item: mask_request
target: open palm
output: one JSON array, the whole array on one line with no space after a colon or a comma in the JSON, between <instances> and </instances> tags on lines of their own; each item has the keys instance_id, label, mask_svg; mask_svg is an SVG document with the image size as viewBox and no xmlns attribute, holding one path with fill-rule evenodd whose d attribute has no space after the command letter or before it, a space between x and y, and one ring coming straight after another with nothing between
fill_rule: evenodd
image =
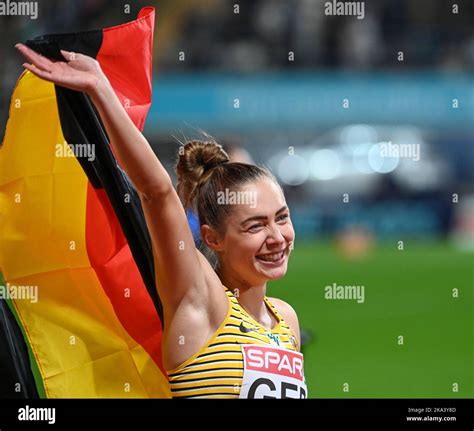
<instances>
[{"instance_id":1,"label":"open palm","mask_svg":"<svg viewBox=\"0 0 474 431\"><path fill-rule=\"evenodd\" d=\"M82 54L61 50L61 53L66 61L62 61L54 62L22 44L17 44L16 47L30 63L23 63L23 66L37 76L43 79L63 87L78 91L89 93L97 86L98 81L105 78L98 62L91 57Z\"/></svg>"}]
</instances>

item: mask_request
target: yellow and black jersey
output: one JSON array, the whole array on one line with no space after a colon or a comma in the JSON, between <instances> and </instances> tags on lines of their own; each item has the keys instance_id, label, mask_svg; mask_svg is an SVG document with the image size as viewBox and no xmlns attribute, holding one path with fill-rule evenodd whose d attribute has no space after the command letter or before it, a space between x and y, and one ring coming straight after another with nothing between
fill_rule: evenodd
<instances>
[{"instance_id":1,"label":"yellow and black jersey","mask_svg":"<svg viewBox=\"0 0 474 431\"><path fill-rule=\"evenodd\" d=\"M295 366L294 371L302 367L302 355L297 352L297 341L292 331L278 311L268 299L264 298L265 303L278 322L276 326L270 330L264 327L254 319L245 311L231 291L224 286L229 302L229 309L226 317L215 333L199 351L178 367L168 371L168 375L173 398L237 398L241 397L244 374L244 370L249 375L260 371L254 365L268 368L262 370L266 373L257 378L257 383L269 392L271 396L261 396L265 398L275 398L292 397L287 395L293 390L291 383L283 383L283 397L277 386L282 386L269 373L285 373ZM250 390L249 398L256 397L258 391L255 387ZM301 394L295 398L305 397L306 389L300 389ZM288 351L295 352L290 358L286 358ZM253 346L255 351L248 351L245 349ZM301 356L301 361L293 357L297 355ZM281 352L285 353L280 359L279 355ZM305 381L301 370L301 380Z\"/></svg>"}]
</instances>

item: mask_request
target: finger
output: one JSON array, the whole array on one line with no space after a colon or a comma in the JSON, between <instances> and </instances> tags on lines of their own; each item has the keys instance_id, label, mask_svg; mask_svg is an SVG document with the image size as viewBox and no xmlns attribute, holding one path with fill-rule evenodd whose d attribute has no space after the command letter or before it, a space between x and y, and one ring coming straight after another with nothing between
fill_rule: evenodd
<instances>
[{"instance_id":1,"label":"finger","mask_svg":"<svg viewBox=\"0 0 474 431\"><path fill-rule=\"evenodd\" d=\"M23 66L24 67L35 75L41 78L46 80L51 81L51 72L45 71L39 68L27 63L24 63Z\"/></svg>"},{"instance_id":2,"label":"finger","mask_svg":"<svg viewBox=\"0 0 474 431\"><path fill-rule=\"evenodd\" d=\"M68 62L76 60L78 54L74 52L63 50L61 49L60 51L63 56Z\"/></svg>"},{"instance_id":3,"label":"finger","mask_svg":"<svg viewBox=\"0 0 474 431\"><path fill-rule=\"evenodd\" d=\"M16 47L29 62L35 64L39 68L43 70L48 71L52 63L44 57L39 54L38 53L22 44L17 44Z\"/></svg>"},{"instance_id":4,"label":"finger","mask_svg":"<svg viewBox=\"0 0 474 431\"><path fill-rule=\"evenodd\" d=\"M24 56L29 62L35 64L37 67L46 71L49 71L53 63L45 57L39 54L33 50L22 44L17 44L16 47Z\"/></svg>"}]
</instances>

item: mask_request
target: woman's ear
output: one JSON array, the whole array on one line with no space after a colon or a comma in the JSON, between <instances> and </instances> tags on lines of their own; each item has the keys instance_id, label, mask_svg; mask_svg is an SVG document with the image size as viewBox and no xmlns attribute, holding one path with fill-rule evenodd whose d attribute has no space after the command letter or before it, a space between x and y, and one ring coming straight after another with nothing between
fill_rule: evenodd
<instances>
[{"instance_id":1,"label":"woman's ear","mask_svg":"<svg viewBox=\"0 0 474 431\"><path fill-rule=\"evenodd\" d=\"M200 226L201 232L201 237L205 243L211 250L216 251L221 251L223 247L222 245L222 241L219 234L213 228L206 224Z\"/></svg>"}]
</instances>

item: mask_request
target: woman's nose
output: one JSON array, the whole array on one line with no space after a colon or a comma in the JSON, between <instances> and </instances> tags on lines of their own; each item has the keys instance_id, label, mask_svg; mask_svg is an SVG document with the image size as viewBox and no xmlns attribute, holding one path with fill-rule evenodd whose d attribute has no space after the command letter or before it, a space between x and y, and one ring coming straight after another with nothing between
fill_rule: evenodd
<instances>
[{"instance_id":1,"label":"woman's nose","mask_svg":"<svg viewBox=\"0 0 474 431\"><path fill-rule=\"evenodd\" d=\"M268 235L268 240L273 243L282 243L286 240L285 239L278 225L274 225L276 226L269 226L270 228L269 237Z\"/></svg>"}]
</instances>

